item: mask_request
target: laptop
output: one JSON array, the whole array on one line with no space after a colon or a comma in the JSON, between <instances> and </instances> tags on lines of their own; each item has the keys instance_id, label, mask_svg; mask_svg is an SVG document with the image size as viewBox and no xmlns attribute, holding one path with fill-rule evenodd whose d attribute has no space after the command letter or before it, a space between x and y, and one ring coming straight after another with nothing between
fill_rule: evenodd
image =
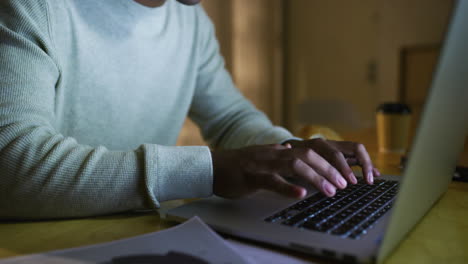
<instances>
[{"instance_id":1,"label":"laptop","mask_svg":"<svg viewBox=\"0 0 468 264\"><path fill-rule=\"evenodd\" d=\"M318 256L345 262L380 263L386 258L411 229L415 226L447 189L455 168L457 160L463 148L468 129L468 1L458 1L451 22L433 79L430 91L403 176L385 175L375 181L374 185L366 185L362 180L356 185L349 185L346 189L338 191L334 197L327 198L312 187L308 185L308 196L300 201L284 197L269 191L259 191L247 197L234 200L212 197L196 201L167 211L167 219L182 221L197 215L217 231L228 234Z\"/></svg>"}]
</instances>

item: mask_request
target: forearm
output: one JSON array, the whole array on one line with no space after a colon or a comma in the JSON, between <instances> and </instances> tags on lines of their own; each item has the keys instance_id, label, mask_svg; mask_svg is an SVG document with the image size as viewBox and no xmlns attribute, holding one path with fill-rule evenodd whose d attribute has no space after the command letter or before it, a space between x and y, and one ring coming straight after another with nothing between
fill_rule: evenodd
<instances>
[{"instance_id":1,"label":"forearm","mask_svg":"<svg viewBox=\"0 0 468 264\"><path fill-rule=\"evenodd\" d=\"M202 127L202 131L205 137L214 148L237 148L251 145L272 144L280 143L293 137L288 131L280 127L273 126L267 117L262 113L257 110L248 102L241 97L236 104L230 107L224 111L220 112L212 119L207 123L203 123Z\"/></svg>"},{"instance_id":2,"label":"forearm","mask_svg":"<svg viewBox=\"0 0 468 264\"><path fill-rule=\"evenodd\" d=\"M212 187L211 157L208 149L204 147L166 147L155 145L144 145L133 151L122 152L118 151L110 151L103 147L94 148L78 144L73 138L66 138L43 126L33 126L26 124L17 123L3 126L0 130L0 209L0 218L33 219L91 216L138 209L157 208L161 201L180 198L202 197L211 195Z\"/></svg>"},{"instance_id":3,"label":"forearm","mask_svg":"<svg viewBox=\"0 0 468 264\"><path fill-rule=\"evenodd\" d=\"M55 134L45 127L16 123L3 127L0 131L0 140L1 144L0 161L1 175L0 182L1 194L0 205L2 218L40 218L73 217L102 214L145 207L143 168L138 161L141 160L142 152L111 152L102 147L94 149L88 146L80 145L72 139Z\"/></svg>"}]
</instances>

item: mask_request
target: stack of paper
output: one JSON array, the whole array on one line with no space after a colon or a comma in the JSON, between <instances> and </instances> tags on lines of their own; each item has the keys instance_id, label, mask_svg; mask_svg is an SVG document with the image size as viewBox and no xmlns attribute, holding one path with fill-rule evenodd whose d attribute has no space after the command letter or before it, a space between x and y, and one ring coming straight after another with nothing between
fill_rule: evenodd
<instances>
[{"instance_id":1,"label":"stack of paper","mask_svg":"<svg viewBox=\"0 0 468 264\"><path fill-rule=\"evenodd\" d=\"M44 263L51 264L89 264L94 263L107 264L116 263L120 264L131 263L192 263L196 264L219 263L253 263L241 256L222 238L214 232L198 218L194 217L184 223L172 228L131 238L90 246L58 251L13 258L0 261L1 264L35 263L40 264Z\"/></svg>"},{"instance_id":2,"label":"stack of paper","mask_svg":"<svg viewBox=\"0 0 468 264\"><path fill-rule=\"evenodd\" d=\"M5 259L0 264L18 264L22 263L51 264L89 264L93 263L106 264L138 264L155 263L162 264L171 263L209 264L207 263L227 264L278 263L299 264L307 263L299 259L258 247L235 241L226 241L216 233L196 216L182 224L168 229L131 238L89 246Z\"/></svg>"}]
</instances>

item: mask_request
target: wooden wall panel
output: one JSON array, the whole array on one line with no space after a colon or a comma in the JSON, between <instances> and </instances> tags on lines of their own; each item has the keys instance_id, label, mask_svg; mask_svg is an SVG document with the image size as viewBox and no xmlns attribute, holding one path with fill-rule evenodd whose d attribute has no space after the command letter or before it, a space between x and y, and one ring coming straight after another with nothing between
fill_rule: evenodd
<instances>
[{"instance_id":1,"label":"wooden wall panel","mask_svg":"<svg viewBox=\"0 0 468 264\"><path fill-rule=\"evenodd\" d=\"M222 55L225 59L227 68L230 72L236 85L250 101L269 116L275 124L281 124L283 113L283 50L282 45L283 41L283 9L284 1L280 0L203 0L203 6L215 25L217 37L220 43ZM204 143L195 124L187 119L179 137L177 145L200 145Z\"/></svg>"},{"instance_id":2,"label":"wooden wall panel","mask_svg":"<svg viewBox=\"0 0 468 264\"><path fill-rule=\"evenodd\" d=\"M331 0L324 1L314 0L292 0L287 2L286 27L286 53L287 57L285 90L288 98L287 111L287 123L290 130L297 131L306 124L323 125L329 126L338 131L342 130L357 129L371 125L374 118L374 110L377 103L377 93L373 66L375 68L378 18L377 13L377 1L373 0L353 1Z\"/></svg>"},{"instance_id":3,"label":"wooden wall panel","mask_svg":"<svg viewBox=\"0 0 468 264\"><path fill-rule=\"evenodd\" d=\"M276 124L282 124L283 96L283 91L282 87L283 81L283 22L282 18L284 1L278 0L234 0L233 5L233 76L237 85L241 90L256 106L267 114Z\"/></svg>"}]
</instances>

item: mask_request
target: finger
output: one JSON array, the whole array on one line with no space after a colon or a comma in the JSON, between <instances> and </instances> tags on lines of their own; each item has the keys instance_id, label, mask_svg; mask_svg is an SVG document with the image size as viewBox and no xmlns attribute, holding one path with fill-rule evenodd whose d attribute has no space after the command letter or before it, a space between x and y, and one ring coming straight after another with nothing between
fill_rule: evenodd
<instances>
[{"instance_id":1,"label":"finger","mask_svg":"<svg viewBox=\"0 0 468 264\"><path fill-rule=\"evenodd\" d=\"M381 175L380 171L376 168L374 166L373 171L374 177L380 177Z\"/></svg>"},{"instance_id":2,"label":"finger","mask_svg":"<svg viewBox=\"0 0 468 264\"><path fill-rule=\"evenodd\" d=\"M310 183L315 186L318 190L327 196L331 197L335 195L336 191L336 187L325 178L320 175L312 168L310 166L300 159L295 159L293 165L294 172L296 177L304 180Z\"/></svg>"},{"instance_id":3,"label":"finger","mask_svg":"<svg viewBox=\"0 0 468 264\"><path fill-rule=\"evenodd\" d=\"M380 174L379 170L374 170L372 162L366 149L364 145L359 143L348 141L329 141L334 145L342 152L344 153L344 157L348 159L347 163L351 166L357 165L362 166L363 176L368 184L373 184L373 178Z\"/></svg>"},{"instance_id":4,"label":"finger","mask_svg":"<svg viewBox=\"0 0 468 264\"><path fill-rule=\"evenodd\" d=\"M347 174L352 173L343 156L341 154L342 160L341 162L345 165L339 164L334 166L328 161L314 151L306 148L303 148L299 150L300 152L300 158L306 163L310 166L320 175L326 178L337 187L341 189L346 188L347 184L346 180L343 176L338 169L341 167L346 166L349 170L343 169Z\"/></svg>"},{"instance_id":5,"label":"finger","mask_svg":"<svg viewBox=\"0 0 468 264\"><path fill-rule=\"evenodd\" d=\"M368 184L373 184L373 166L369 155L364 145L359 143L355 143L355 150L356 156L360 164L361 168L362 168L363 176Z\"/></svg>"},{"instance_id":6,"label":"finger","mask_svg":"<svg viewBox=\"0 0 468 264\"><path fill-rule=\"evenodd\" d=\"M259 188L261 188L273 191L285 196L299 199L305 197L307 192L304 188L290 183L280 176L276 174L270 175L272 174L261 174L258 175L260 182Z\"/></svg>"},{"instance_id":7,"label":"finger","mask_svg":"<svg viewBox=\"0 0 468 264\"><path fill-rule=\"evenodd\" d=\"M355 154L355 143L350 141L338 141L328 140L329 144L337 150L339 151L339 154L334 152L333 156L336 156L337 161L334 165L340 168L340 172L344 175L349 182L356 184L357 180L356 176L351 168L353 166L360 165L359 161Z\"/></svg>"},{"instance_id":8,"label":"finger","mask_svg":"<svg viewBox=\"0 0 468 264\"><path fill-rule=\"evenodd\" d=\"M310 142L310 147L315 150L321 155L340 172L341 176L349 182L356 184L357 180L349 164L348 165L347 157L354 156L354 150L352 146L351 142L343 141L336 141L320 139L315 139Z\"/></svg>"},{"instance_id":9,"label":"finger","mask_svg":"<svg viewBox=\"0 0 468 264\"><path fill-rule=\"evenodd\" d=\"M338 151L336 151L331 154L330 160L331 162L346 179L353 184L357 184L357 179L346 159L342 152Z\"/></svg>"},{"instance_id":10,"label":"finger","mask_svg":"<svg viewBox=\"0 0 468 264\"><path fill-rule=\"evenodd\" d=\"M326 146L325 150L327 159L348 181L354 184L357 184L357 179L352 170L346 158L344 153L350 153L347 149L348 142L343 142L343 145L337 145L337 142L331 142L325 141Z\"/></svg>"}]
</instances>

